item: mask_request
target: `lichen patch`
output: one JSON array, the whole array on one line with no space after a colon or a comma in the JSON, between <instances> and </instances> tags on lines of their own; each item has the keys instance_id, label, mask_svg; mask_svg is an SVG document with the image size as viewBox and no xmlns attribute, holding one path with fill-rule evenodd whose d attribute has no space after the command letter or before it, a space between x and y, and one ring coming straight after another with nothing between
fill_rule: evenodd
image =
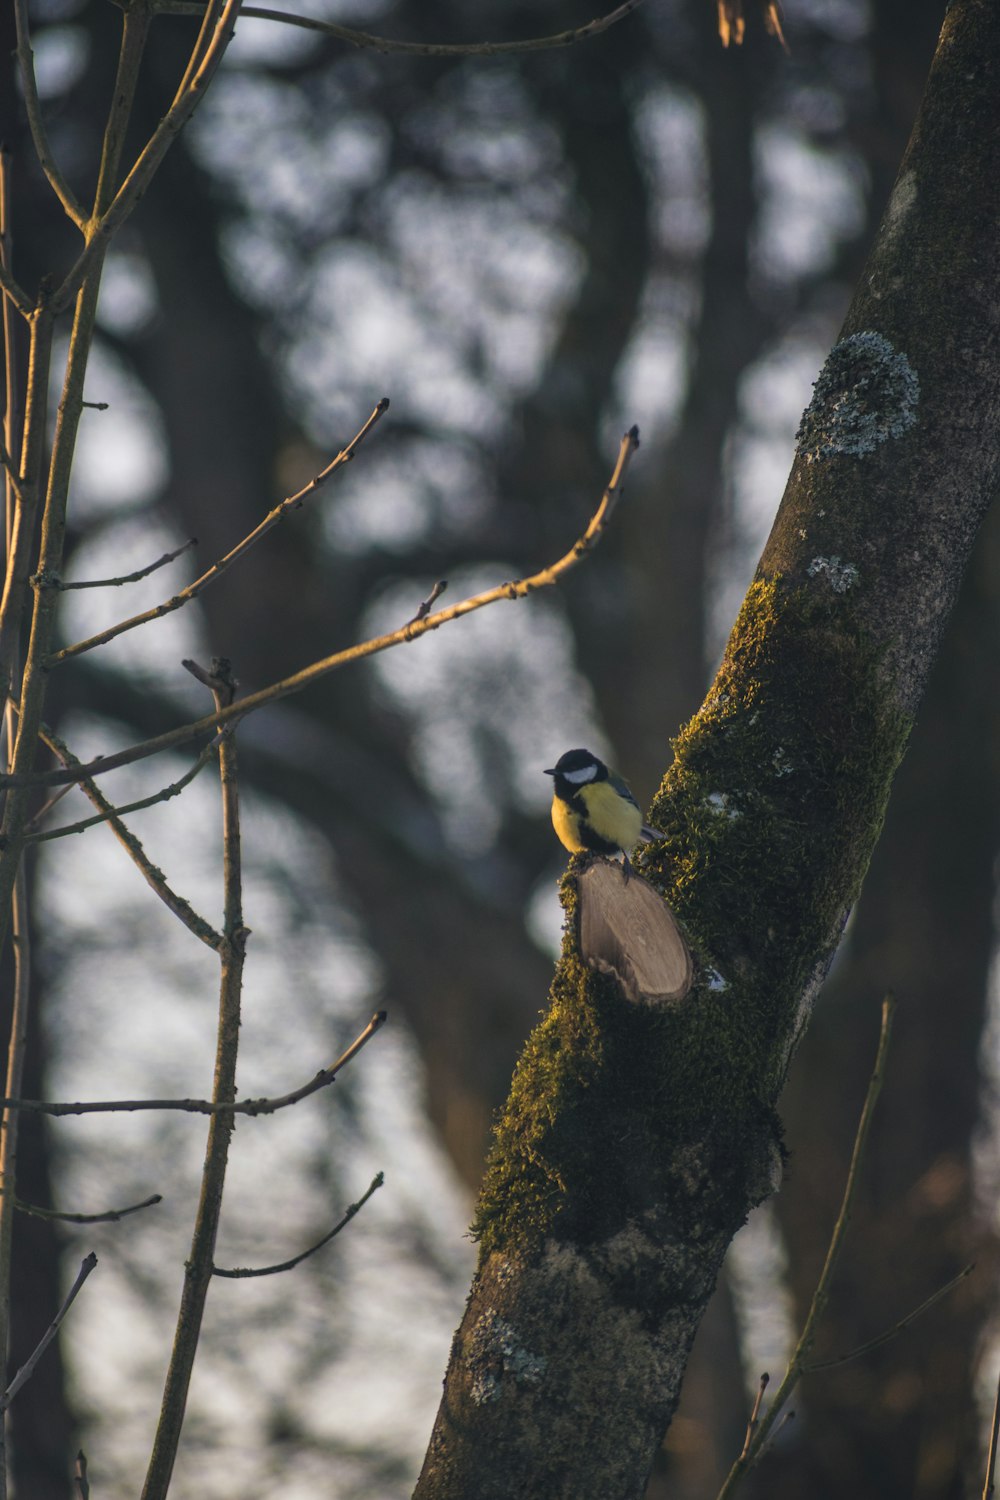
<instances>
[{"instance_id":1,"label":"lichen patch","mask_svg":"<svg viewBox=\"0 0 1000 1500\"><path fill-rule=\"evenodd\" d=\"M863 331L841 340L832 350L814 386L813 396L805 411L797 433L797 451L809 464L838 455L862 457L871 453L891 438L898 438L916 423L920 380L904 352L895 350L889 340L874 331Z\"/></svg>"}]
</instances>

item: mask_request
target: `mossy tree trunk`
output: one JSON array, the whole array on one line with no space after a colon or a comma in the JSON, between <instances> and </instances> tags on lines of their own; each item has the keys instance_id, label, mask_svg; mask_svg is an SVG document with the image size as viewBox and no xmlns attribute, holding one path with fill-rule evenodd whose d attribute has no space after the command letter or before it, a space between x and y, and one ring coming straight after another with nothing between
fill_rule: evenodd
<instances>
[{"instance_id":1,"label":"mossy tree trunk","mask_svg":"<svg viewBox=\"0 0 1000 1500\"><path fill-rule=\"evenodd\" d=\"M991 0L957 0L948 13L925 98L882 228L839 341L818 380L783 503L711 692L682 735L651 814L664 836L642 865L686 924L703 966L694 990L680 1005L640 1009L579 960L571 920L547 1015L527 1044L498 1133L476 1219L482 1252L417 1494L420 1500L466 1497L639 1497L676 1402L688 1351L730 1237L780 1176L781 1146L774 1101L861 882L881 826L890 786L978 525L996 487L1000 452L1000 173L1000 12ZM572 872L563 890L570 918L575 900Z\"/></svg>"}]
</instances>

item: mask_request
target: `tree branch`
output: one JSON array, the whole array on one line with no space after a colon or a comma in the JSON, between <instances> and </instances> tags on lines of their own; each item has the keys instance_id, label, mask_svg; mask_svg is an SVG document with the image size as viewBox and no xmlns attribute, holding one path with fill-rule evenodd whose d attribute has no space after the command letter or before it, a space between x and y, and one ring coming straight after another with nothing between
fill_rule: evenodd
<instances>
[{"instance_id":1,"label":"tree branch","mask_svg":"<svg viewBox=\"0 0 1000 1500\"><path fill-rule=\"evenodd\" d=\"M68 307L96 258L103 253L109 241L129 216L147 188L164 156L197 106L229 43L240 7L240 0L226 0L221 9L215 0L205 10L205 24L175 98L107 208L88 224L88 243L52 298L52 308L56 314Z\"/></svg>"},{"instance_id":2,"label":"tree branch","mask_svg":"<svg viewBox=\"0 0 1000 1500\"><path fill-rule=\"evenodd\" d=\"M27 0L14 0L17 44L16 49L28 122L38 161L46 177L68 216L79 229L83 227L87 218L54 159L43 123L34 69L27 6Z\"/></svg>"},{"instance_id":3,"label":"tree branch","mask_svg":"<svg viewBox=\"0 0 1000 1500\"><path fill-rule=\"evenodd\" d=\"M114 1209L90 1214L59 1211L24 1202L18 1199L14 1201L16 1210L29 1216L51 1221L79 1224L89 1224L109 1222L118 1222L125 1217L149 1207L157 1205L163 1201L161 1194L155 1193L138 1203L119 1209Z\"/></svg>"},{"instance_id":4,"label":"tree branch","mask_svg":"<svg viewBox=\"0 0 1000 1500\"><path fill-rule=\"evenodd\" d=\"M272 1114L281 1109L292 1106L335 1081L336 1077L383 1025L387 1019L387 1012L383 1010L375 1013L365 1028L337 1060L300 1087L282 1096L229 1102L200 1099L160 1099L75 1102L71 1103L11 1098L0 1100L0 1106L18 1110L54 1116L143 1111L179 1111L211 1115L224 1114L255 1116Z\"/></svg>"},{"instance_id":5,"label":"tree branch","mask_svg":"<svg viewBox=\"0 0 1000 1500\"><path fill-rule=\"evenodd\" d=\"M882 1088L896 1002L893 996L887 995L883 1002L880 1033L876 1056L858 1126L841 1206L828 1247L822 1271L812 1298L805 1322L786 1372L769 1407L734 1464L719 1493L718 1500L728 1500L744 1475L755 1463L806 1368L807 1357L814 1341L819 1321L828 1302L832 1278L849 1224L859 1175L876 1103Z\"/></svg>"},{"instance_id":6,"label":"tree branch","mask_svg":"<svg viewBox=\"0 0 1000 1500\"><path fill-rule=\"evenodd\" d=\"M571 46L602 33L625 18L641 4L643 0L626 0L612 11L585 24L556 34L516 41L465 43L428 43L391 39L310 17L300 16L260 6L244 6L241 16L270 20L329 35L356 48L381 52L421 56L473 56L516 55ZM204 7L190 0L158 0L157 9L161 14L202 15Z\"/></svg>"},{"instance_id":7,"label":"tree branch","mask_svg":"<svg viewBox=\"0 0 1000 1500\"><path fill-rule=\"evenodd\" d=\"M613 514L621 494L629 463L639 444L638 428L633 427L623 438L611 480L587 528L563 557L529 577L502 584L405 625L397 630L340 651L242 699L219 712L75 768L44 772L22 772L0 777L0 787L58 786L85 776L92 777L148 757L208 733L216 733L220 726L300 691L338 669L418 638L470 613L503 600L517 600L543 588L553 586L598 544Z\"/></svg>"},{"instance_id":8,"label":"tree branch","mask_svg":"<svg viewBox=\"0 0 1000 1500\"><path fill-rule=\"evenodd\" d=\"M163 1391L160 1414L142 1494L144 1500L166 1500L181 1433L190 1382L198 1346L212 1268L226 1176L229 1145L236 1120L232 1108L215 1111L210 1118L200 1197L185 1274L172 1351ZM235 734L222 735L219 746L222 815L224 907L223 940L220 950L220 985L213 1103L231 1106L234 1102L239 1040L242 980L248 931L243 921L238 766ZM217 710L231 702L235 689L229 662L219 657L212 666L220 685L213 690Z\"/></svg>"},{"instance_id":9,"label":"tree branch","mask_svg":"<svg viewBox=\"0 0 1000 1500\"><path fill-rule=\"evenodd\" d=\"M171 912L201 941L218 953L223 941L222 935L169 885L162 873L147 856L140 840L122 821L121 813L164 801L177 794L202 770L214 752L214 744L209 744L200 753L193 767L178 781L157 793L120 809L112 805L90 776L81 774L73 779L99 812L95 817L48 832L26 834L24 843L33 843L79 831L101 822L107 824L150 887ZM39 730L40 739L71 769L81 765L63 740L44 723Z\"/></svg>"},{"instance_id":10,"label":"tree branch","mask_svg":"<svg viewBox=\"0 0 1000 1500\"><path fill-rule=\"evenodd\" d=\"M299 491L274 507L264 520L235 547L190 585L163 603L106 629L89 638L54 653L47 659L50 667L110 641L127 631L171 613L199 595L294 509L301 508L307 499L327 482L337 470L351 461L360 444L389 407L389 399L383 397L355 436L318 475ZM74 586L61 584L62 589Z\"/></svg>"},{"instance_id":11,"label":"tree branch","mask_svg":"<svg viewBox=\"0 0 1000 1500\"><path fill-rule=\"evenodd\" d=\"M87 1279L96 1266L98 1257L91 1251L83 1260L78 1274L63 1303L30 1357L17 1373L0 1400L0 1412L5 1412L18 1392L31 1377L42 1355L55 1336L70 1307Z\"/></svg>"},{"instance_id":12,"label":"tree branch","mask_svg":"<svg viewBox=\"0 0 1000 1500\"><path fill-rule=\"evenodd\" d=\"M58 586L62 592L103 587L117 587L141 580L145 578L182 555L197 544L197 538L192 537L176 549L164 554L153 562L128 574L104 579L67 582L60 580Z\"/></svg>"},{"instance_id":13,"label":"tree branch","mask_svg":"<svg viewBox=\"0 0 1000 1500\"><path fill-rule=\"evenodd\" d=\"M228 1269L213 1267L213 1275L225 1278L240 1279L260 1277L278 1274L292 1270L327 1244L340 1233L378 1189L384 1185L384 1174L380 1171L359 1200L348 1207L340 1221L314 1245L290 1259L283 1262L260 1268L238 1268Z\"/></svg>"}]
</instances>

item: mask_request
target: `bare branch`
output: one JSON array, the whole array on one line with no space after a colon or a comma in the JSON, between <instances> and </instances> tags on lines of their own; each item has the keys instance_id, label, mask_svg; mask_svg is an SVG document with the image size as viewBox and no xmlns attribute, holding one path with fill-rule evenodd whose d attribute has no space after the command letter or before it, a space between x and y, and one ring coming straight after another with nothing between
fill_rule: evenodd
<instances>
[{"instance_id":1,"label":"bare branch","mask_svg":"<svg viewBox=\"0 0 1000 1500\"><path fill-rule=\"evenodd\" d=\"M955 1276L939 1288L909 1313L874 1338L840 1356L821 1361L804 1364L801 1369L801 1374L811 1374L837 1367L852 1361L890 1341L902 1332L970 1275L975 1268L975 1263L969 1263Z\"/></svg>"},{"instance_id":2,"label":"bare branch","mask_svg":"<svg viewBox=\"0 0 1000 1500\"><path fill-rule=\"evenodd\" d=\"M46 177L68 216L79 229L85 224L86 216L58 166L51 151L42 118L33 61L26 0L14 0L17 43L16 47L26 111L37 158Z\"/></svg>"},{"instance_id":3,"label":"bare branch","mask_svg":"<svg viewBox=\"0 0 1000 1500\"><path fill-rule=\"evenodd\" d=\"M2 433L0 433L0 465L6 473L9 484L19 504L24 505L24 497L16 465L6 446ZM8 393L8 400L11 399L11 393Z\"/></svg>"},{"instance_id":4,"label":"bare branch","mask_svg":"<svg viewBox=\"0 0 1000 1500\"><path fill-rule=\"evenodd\" d=\"M177 1451L213 1266L217 1234L222 1208L229 1147L236 1120L231 1109L215 1112L209 1120L200 1194L189 1254L185 1263L183 1286L174 1337L144 1489L145 1500L166 1500ZM220 973L213 1103L231 1106L235 1099L241 1012L242 981L248 932L243 920L238 765L236 735L226 735L220 740L219 757L222 823L224 904L223 942L219 949ZM215 658L211 670L220 683L213 691L217 709L231 703L236 689L228 659Z\"/></svg>"},{"instance_id":5,"label":"bare branch","mask_svg":"<svg viewBox=\"0 0 1000 1500\"><path fill-rule=\"evenodd\" d=\"M34 311L34 305L25 290L20 286L6 266L0 260L0 290L5 294L7 298L26 320L30 320Z\"/></svg>"},{"instance_id":6,"label":"bare branch","mask_svg":"<svg viewBox=\"0 0 1000 1500\"><path fill-rule=\"evenodd\" d=\"M94 261L130 214L147 188L164 156L197 106L231 39L241 0L226 0L220 11L218 0L212 0L205 11L205 25L174 99L107 208L90 234L86 246L54 295L52 302L53 313L59 313L68 307ZM99 185L98 206L102 202Z\"/></svg>"},{"instance_id":7,"label":"bare branch","mask_svg":"<svg viewBox=\"0 0 1000 1500\"><path fill-rule=\"evenodd\" d=\"M309 1082L287 1094L271 1098L248 1099L229 1103L197 1099L159 1099L75 1102L71 1103L7 1098L0 1101L1 1107L53 1116L146 1111L178 1111L212 1115L227 1113L250 1116L267 1115L293 1105L332 1083L340 1072L381 1028L387 1020L387 1012L383 1010L375 1013L362 1032L333 1064L317 1073Z\"/></svg>"},{"instance_id":8,"label":"bare branch","mask_svg":"<svg viewBox=\"0 0 1000 1500\"><path fill-rule=\"evenodd\" d=\"M138 1203L119 1209L115 1209L90 1214L66 1212L49 1209L15 1199L15 1210L29 1216L54 1221L81 1224L88 1224L108 1222L117 1222L127 1216L162 1202L162 1194L155 1193Z\"/></svg>"},{"instance_id":9,"label":"bare branch","mask_svg":"<svg viewBox=\"0 0 1000 1500\"><path fill-rule=\"evenodd\" d=\"M764 1372L760 1377L758 1389L748 1423L741 1458L748 1458L752 1442L759 1423L759 1414L764 1394L770 1378L768 1373Z\"/></svg>"},{"instance_id":10,"label":"bare branch","mask_svg":"<svg viewBox=\"0 0 1000 1500\"><path fill-rule=\"evenodd\" d=\"M338 669L418 638L470 613L503 600L517 600L546 587L553 586L597 545L612 518L631 458L639 445L638 428L634 427L624 435L612 477L587 528L562 558L527 578L504 583L393 631L340 651L262 689L215 713L76 768L43 772L21 772L0 777L0 787L54 786L86 776L92 777L172 748L205 734L216 734L221 725L301 691Z\"/></svg>"},{"instance_id":11,"label":"bare branch","mask_svg":"<svg viewBox=\"0 0 1000 1500\"><path fill-rule=\"evenodd\" d=\"M123 816L167 801L180 794L200 773L213 757L215 747L214 742L203 749L190 769L179 779L154 793L130 803L114 806L104 802L103 795L94 787L98 799L95 805L104 807L97 814L57 828L27 834L25 844L40 843L80 833L102 823L110 823L120 838L120 831L115 825ZM127 828L128 852L132 855L136 847L141 853L142 845ZM34 824L42 813L49 810L58 799L53 797L32 821ZM83 785L83 789L89 797L90 791ZM148 872L143 866L144 876Z\"/></svg>"},{"instance_id":12,"label":"bare branch","mask_svg":"<svg viewBox=\"0 0 1000 1500\"><path fill-rule=\"evenodd\" d=\"M52 654L46 661L50 667L110 641L127 631L171 613L199 595L247 552L250 548L294 509L298 509L340 468L351 461L358 447L388 408L389 400L383 397L355 436L318 475L299 491L280 502L253 531L195 581L165 602Z\"/></svg>"},{"instance_id":13,"label":"bare branch","mask_svg":"<svg viewBox=\"0 0 1000 1500\"><path fill-rule=\"evenodd\" d=\"M182 555L197 544L197 538L192 537L176 549L163 555L151 563L129 574L105 579L68 582L60 580L57 587L62 591L66 591L105 587L116 587L141 580Z\"/></svg>"},{"instance_id":14,"label":"bare branch","mask_svg":"<svg viewBox=\"0 0 1000 1500\"><path fill-rule=\"evenodd\" d=\"M91 1252L82 1261L79 1273L56 1315L31 1355L15 1376L0 1400L0 1412L6 1411L15 1396L31 1377L42 1355L55 1336L70 1307L87 1279L97 1264L97 1255Z\"/></svg>"},{"instance_id":15,"label":"bare branch","mask_svg":"<svg viewBox=\"0 0 1000 1500\"><path fill-rule=\"evenodd\" d=\"M420 604L414 616L407 622L407 626L415 624L428 616L433 605L447 588L447 580L442 579L437 581L433 586L428 595Z\"/></svg>"},{"instance_id":16,"label":"bare branch","mask_svg":"<svg viewBox=\"0 0 1000 1500\"><path fill-rule=\"evenodd\" d=\"M429 43L391 39L318 19L290 14L265 7L245 6L240 13L245 17L266 19L330 35L355 48L420 56L486 56L527 53L571 46L600 34L627 17L642 0L626 0L612 11L581 26L555 34L515 41L466 43ZM201 16L204 7L189 0L160 0L156 9L161 13Z\"/></svg>"},{"instance_id":17,"label":"bare branch","mask_svg":"<svg viewBox=\"0 0 1000 1500\"><path fill-rule=\"evenodd\" d=\"M990 1500L995 1488L995 1473L998 1439L998 1431L1000 1431L1000 1376L998 1382L991 1427L987 1466L982 1495L982 1500Z\"/></svg>"},{"instance_id":18,"label":"bare branch","mask_svg":"<svg viewBox=\"0 0 1000 1500\"><path fill-rule=\"evenodd\" d=\"M283 1262L260 1268L241 1268L225 1269L218 1267L213 1267L212 1275L226 1278L241 1279L260 1277L277 1274L292 1270L327 1244L345 1227L372 1196L384 1184L384 1174L380 1171L372 1181L365 1193L356 1203L350 1205L339 1222L314 1245L290 1259Z\"/></svg>"},{"instance_id":19,"label":"bare branch","mask_svg":"<svg viewBox=\"0 0 1000 1500\"><path fill-rule=\"evenodd\" d=\"M144 805L150 805L178 794L197 775L212 756L213 746L209 745L202 750L193 767L178 781L147 798L119 809L112 805L90 776L82 774L75 777L83 792L98 810L98 815L77 825L67 825L60 829L27 835L25 842L38 842L75 832L99 822L106 822L148 884L173 914L197 937L217 952L223 940L221 934L169 885L162 873L147 856L141 842L122 821L121 812L137 810ZM80 766L80 762L56 733L43 723L38 735L70 770Z\"/></svg>"},{"instance_id":20,"label":"bare branch","mask_svg":"<svg viewBox=\"0 0 1000 1500\"><path fill-rule=\"evenodd\" d=\"M733 1465L716 1500L728 1500L744 1475L757 1460L801 1377L807 1356L814 1340L818 1322L827 1303L833 1274L849 1223L861 1165L876 1103L882 1088L896 1002L892 995L887 995L883 1002L880 1034L875 1061L859 1122L840 1211L830 1240L824 1265L811 1302L802 1331L784 1377L768 1409L751 1438Z\"/></svg>"}]
</instances>

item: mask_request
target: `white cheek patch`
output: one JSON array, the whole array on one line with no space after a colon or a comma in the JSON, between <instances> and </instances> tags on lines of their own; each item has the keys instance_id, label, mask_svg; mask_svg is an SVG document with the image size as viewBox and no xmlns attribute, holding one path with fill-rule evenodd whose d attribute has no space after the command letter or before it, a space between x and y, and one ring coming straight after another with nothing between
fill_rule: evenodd
<instances>
[{"instance_id":1,"label":"white cheek patch","mask_svg":"<svg viewBox=\"0 0 1000 1500\"><path fill-rule=\"evenodd\" d=\"M584 768L563 773L564 779L572 784L577 785L588 783L594 779L597 773L597 768L592 765Z\"/></svg>"}]
</instances>

